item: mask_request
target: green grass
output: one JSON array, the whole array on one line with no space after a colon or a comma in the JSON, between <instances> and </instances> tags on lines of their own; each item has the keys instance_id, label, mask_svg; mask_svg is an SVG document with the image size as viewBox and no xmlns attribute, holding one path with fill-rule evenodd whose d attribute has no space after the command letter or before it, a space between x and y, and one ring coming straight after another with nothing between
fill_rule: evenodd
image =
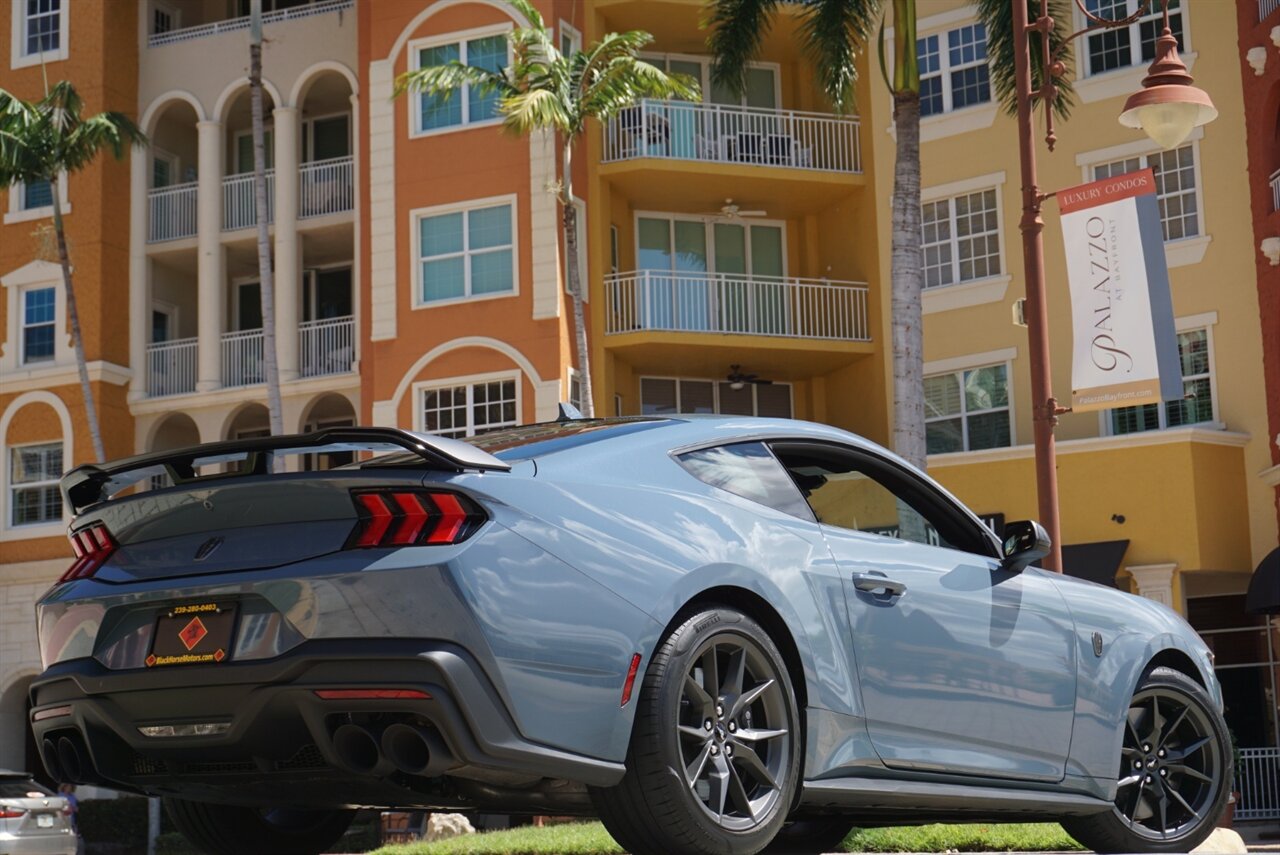
<instances>
[{"instance_id":1,"label":"green grass","mask_svg":"<svg viewBox=\"0 0 1280 855\"><path fill-rule=\"evenodd\" d=\"M850 852L901 852L1077 850L1082 848L1055 824L963 825L937 825L857 830L846 839L844 849ZM618 855L623 852L598 822L541 827L528 827L466 836L441 842L398 845L378 850L379 855Z\"/></svg>"}]
</instances>

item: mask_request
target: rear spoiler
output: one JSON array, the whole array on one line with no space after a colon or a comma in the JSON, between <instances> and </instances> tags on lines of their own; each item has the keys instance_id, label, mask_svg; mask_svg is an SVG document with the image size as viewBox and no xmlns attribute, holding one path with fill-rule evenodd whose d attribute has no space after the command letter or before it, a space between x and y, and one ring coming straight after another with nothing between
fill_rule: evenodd
<instances>
[{"instance_id":1,"label":"rear spoiler","mask_svg":"<svg viewBox=\"0 0 1280 855\"><path fill-rule=\"evenodd\" d=\"M305 434L285 435L207 443L186 448L148 453L103 464L84 464L66 473L60 482L63 498L76 514L151 475L167 475L175 485L198 479L196 466L243 459L240 469L223 477L270 473L273 454L282 450L316 449L326 451L405 451L415 455L432 468L450 470L510 471L510 465L485 451L460 440L387 427L332 427Z\"/></svg>"}]
</instances>

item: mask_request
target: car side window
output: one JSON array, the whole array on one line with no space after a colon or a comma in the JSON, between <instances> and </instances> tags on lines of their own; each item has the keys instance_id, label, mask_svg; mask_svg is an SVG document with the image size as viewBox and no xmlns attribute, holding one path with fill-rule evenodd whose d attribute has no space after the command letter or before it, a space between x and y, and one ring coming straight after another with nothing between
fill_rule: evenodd
<instances>
[{"instance_id":1,"label":"car side window","mask_svg":"<svg viewBox=\"0 0 1280 855\"><path fill-rule=\"evenodd\" d=\"M793 481L773 454L762 442L744 442L697 450L678 455L677 461L695 477L710 485L794 516L808 520L813 519L809 506Z\"/></svg>"},{"instance_id":2,"label":"car side window","mask_svg":"<svg viewBox=\"0 0 1280 855\"><path fill-rule=\"evenodd\" d=\"M820 523L912 542L988 555L993 551L982 535L963 519L957 519L919 479L887 462L833 446L780 444L774 446L774 451L800 490Z\"/></svg>"}]
</instances>

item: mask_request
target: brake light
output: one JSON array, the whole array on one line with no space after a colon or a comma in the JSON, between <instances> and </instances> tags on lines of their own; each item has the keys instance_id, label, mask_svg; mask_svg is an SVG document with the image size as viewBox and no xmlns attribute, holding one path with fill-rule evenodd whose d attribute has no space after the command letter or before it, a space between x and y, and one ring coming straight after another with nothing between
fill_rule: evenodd
<instances>
[{"instance_id":1,"label":"brake light","mask_svg":"<svg viewBox=\"0 0 1280 855\"><path fill-rule=\"evenodd\" d=\"M363 548L416 545L448 545L462 542L473 533L486 518L484 512L472 501L464 496L448 492L393 490L368 490L352 493L360 519L348 542L348 548Z\"/></svg>"},{"instance_id":2,"label":"brake light","mask_svg":"<svg viewBox=\"0 0 1280 855\"><path fill-rule=\"evenodd\" d=\"M76 559L59 580L60 583L92 577L116 549L117 545L105 525L99 521L77 531L69 533L68 537Z\"/></svg>"},{"instance_id":3,"label":"brake light","mask_svg":"<svg viewBox=\"0 0 1280 855\"><path fill-rule=\"evenodd\" d=\"M26 811L25 810L12 808L0 807L0 819L10 819L19 818L25 815Z\"/></svg>"}]
</instances>

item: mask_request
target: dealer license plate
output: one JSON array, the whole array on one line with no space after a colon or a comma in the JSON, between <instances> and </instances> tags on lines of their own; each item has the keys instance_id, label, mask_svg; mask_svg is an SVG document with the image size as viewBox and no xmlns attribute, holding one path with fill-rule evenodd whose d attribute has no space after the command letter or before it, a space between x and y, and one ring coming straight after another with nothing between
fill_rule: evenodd
<instances>
[{"instance_id":1,"label":"dealer license plate","mask_svg":"<svg viewBox=\"0 0 1280 855\"><path fill-rule=\"evenodd\" d=\"M49 814L38 814L36 817L37 827L42 828L51 828L54 824L54 817Z\"/></svg>"},{"instance_id":2,"label":"dealer license plate","mask_svg":"<svg viewBox=\"0 0 1280 855\"><path fill-rule=\"evenodd\" d=\"M234 605L211 603L198 603L177 606L157 619L151 650L145 661L146 667L199 664L217 664L228 660L235 622L236 610Z\"/></svg>"}]
</instances>

